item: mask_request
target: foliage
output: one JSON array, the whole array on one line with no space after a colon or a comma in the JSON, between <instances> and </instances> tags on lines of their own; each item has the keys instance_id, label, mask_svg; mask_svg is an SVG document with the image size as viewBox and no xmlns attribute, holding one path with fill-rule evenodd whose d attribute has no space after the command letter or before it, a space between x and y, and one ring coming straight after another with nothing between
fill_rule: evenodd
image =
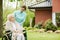
<instances>
[{"instance_id":1,"label":"foliage","mask_svg":"<svg viewBox=\"0 0 60 40\"><path fill-rule=\"evenodd\" d=\"M31 30L32 28L33 27L28 27L27 30Z\"/></svg>"},{"instance_id":2,"label":"foliage","mask_svg":"<svg viewBox=\"0 0 60 40\"><path fill-rule=\"evenodd\" d=\"M26 12L27 14L26 21L24 22L24 26L25 26L29 27L30 25L30 19L32 18L33 19L35 15L34 16L34 12L32 12L27 8Z\"/></svg>"},{"instance_id":3,"label":"foliage","mask_svg":"<svg viewBox=\"0 0 60 40\"><path fill-rule=\"evenodd\" d=\"M14 0L8 0L11 2L16 1ZM16 0L19 1L23 1L21 0Z\"/></svg>"},{"instance_id":4,"label":"foliage","mask_svg":"<svg viewBox=\"0 0 60 40\"><path fill-rule=\"evenodd\" d=\"M16 1L14 0L8 0L11 2Z\"/></svg>"},{"instance_id":5,"label":"foliage","mask_svg":"<svg viewBox=\"0 0 60 40\"><path fill-rule=\"evenodd\" d=\"M12 13L16 10L14 9L6 9L4 10L3 11L3 22L4 24L7 20L7 15Z\"/></svg>"},{"instance_id":6,"label":"foliage","mask_svg":"<svg viewBox=\"0 0 60 40\"><path fill-rule=\"evenodd\" d=\"M26 31L31 30L37 30L39 29L35 28L28 26L30 27L24 27L24 29L28 30Z\"/></svg>"},{"instance_id":7,"label":"foliage","mask_svg":"<svg viewBox=\"0 0 60 40\"><path fill-rule=\"evenodd\" d=\"M34 28L30 27L23 27L27 30L32 30Z\"/></svg>"},{"instance_id":8,"label":"foliage","mask_svg":"<svg viewBox=\"0 0 60 40\"><path fill-rule=\"evenodd\" d=\"M42 27L42 23L40 22L33 27L35 27L39 29L43 28Z\"/></svg>"},{"instance_id":9,"label":"foliage","mask_svg":"<svg viewBox=\"0 0 60 40\"><path fill-rule=\"evenodd\" d=\"M56 16L56 20L58 28L60 25L60 13L57 13Z\"/></svg>"},{"instance_id":10,"label":"foliage","mask_svg":"<svg viewBox=\"0 0 60 40\"><path fill-rule=\"evenodd\" d=\"M58 27L57 30L60 30L60 27Z\"/></svg>"},{"instance_id":11,"label":"foliage","mask_svg":"<svg viewBox=\"0 0 60 40\"><path fill-rule=\"evenodd\" d=\"M35 17L33 17L32 23L32 27L34 27L35 23Z\"/></svg>"},{"instance_id":12,"label":"foliage","mask_svg":"<svg viewBox=\"0 0 60 40\"><path fill-rule=\"evenodd\" d=\"M57 27L54 25L53 24L51 20L49 18L45 23L45 27L46 31L50 30L55 31L57 30Z\"/></svg>"}]
</instances>

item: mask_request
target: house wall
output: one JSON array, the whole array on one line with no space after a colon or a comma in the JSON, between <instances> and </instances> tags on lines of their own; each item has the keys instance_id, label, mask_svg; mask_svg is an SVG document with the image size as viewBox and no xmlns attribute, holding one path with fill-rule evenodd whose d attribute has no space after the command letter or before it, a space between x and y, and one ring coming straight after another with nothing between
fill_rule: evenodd
<instances>
[{"instance_id":1,"label":"house wall","mask_svg":"<svg viewBox=\"0 0 60 40\"><path fill-rule=\"evenodd\" d=\"M52 23L56 26L57 26L56 23L56 13L54 12L52 12Z\"/></svg>"},{"instance_id":2,"label":"house wall","mask_svg":"<svg viewBox=\"0 0 60 40\"><path fill-rule=\"evenodd\" d=\"M60 0L52 0L52 4L53 12L60 12Z\"/></svg>"},{"instance_id":3,"label":"house wall","mask_svg":"<svg viewBox=\"0 0 60 40\"><path fill-rule=\"evenodd\" d=\"M40 23L38 22L43 22L43 23L48 19L52 19L52 10L48 9L47 11L47 9L43 10L45 9L41 10L37 9L35 11L35 24Z\"/></svg>"}]
</instances>

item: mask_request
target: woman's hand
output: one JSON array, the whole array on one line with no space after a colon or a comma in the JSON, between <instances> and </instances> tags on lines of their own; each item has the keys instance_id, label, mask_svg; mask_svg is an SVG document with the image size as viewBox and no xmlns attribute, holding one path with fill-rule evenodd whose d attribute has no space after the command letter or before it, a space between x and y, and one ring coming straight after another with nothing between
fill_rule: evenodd
<instances>
[{"instance_id":1,"label":"woman's hand","mask_svg":"<svg viewBox=\"0 0 60 40\"><path fill-rule=\"evenodd\" d=\"M20 30L16 30L16 33L20 33Z\"/></svg>"},{"instance_id":2,"label":"woman's hand","mask_svg":"<svg viewBox=\"0 0 60 40\"><path fill-rule=\"evenodd\" d=\"M12 32L16 33L18 31L15 30Z\"/></svg>"}]
</instances>

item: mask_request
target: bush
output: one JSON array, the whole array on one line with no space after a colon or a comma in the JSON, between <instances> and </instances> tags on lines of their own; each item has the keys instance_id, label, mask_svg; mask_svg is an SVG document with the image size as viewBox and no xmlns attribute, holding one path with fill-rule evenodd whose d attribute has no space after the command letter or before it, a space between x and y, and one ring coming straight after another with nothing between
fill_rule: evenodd
<instances>
[{"instance_id":1,"label":"bush","mask_svg":"<svg viewBox=\"0 0 60 40\"><path fill-rule=\"evenodd\" d=\"M60 30L60 27L58 27L57 30Z\"/></svg>"},{"instance_id":2,"label":"bush","mask_svg":"<svg viewBox=\"0 0 60 40\"><path fill-rule=\"evenodd\" d=\"M34 27L35 23L35 17L33 17L32 23L32 27Z\"/></svg>"},{"instance_id":3,"label":"bush","mask_svg":"<svg viewBox=\"0 0 60 40\"><path fill-rule=\"evenodd\" d=\"M39 29L43 28L42 27L42 22L39 23L34 26L35 27Z\"/></svg>"},{"instance_id":4,"label":"bush","mask_svg":"<svg viewBox=\"0 0 60 40\"><path fill-rule=\"evenodd\" d=\"M56 16L56 22L58 27L60 27L60 13L57 13Z\"/></svg>"},{"instance_id":5,"label":"bush","mask_svg":"<svg viewBox=\"0 0 60 40\"><path fill-rule=\"evenodd\" d=\"M26 30L32 30L34 28L30 27L27 27Z\"/></svg>"},{"instance_id":6,"label":"bush","mask_svg":"<svg viewBox=\"0 0 60 40\"><path fill-rule=\"evenodd\" d=\"M53 24L51 20L49 18L45 23L45 27L46 31L50 30L54 31L53 32L57 30L57 27L54 25Z\"/></svg>"}]
</instances>

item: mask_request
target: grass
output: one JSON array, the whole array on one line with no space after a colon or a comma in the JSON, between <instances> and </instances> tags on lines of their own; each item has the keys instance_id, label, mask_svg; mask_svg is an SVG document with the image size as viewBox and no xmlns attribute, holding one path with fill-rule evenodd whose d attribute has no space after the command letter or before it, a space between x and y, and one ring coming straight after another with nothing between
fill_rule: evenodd
<instances>
[{"instance_id":1,"label":"grass","mask_svg":"<svg viewBox=\"0 0 60 40\"><path fill-rule=\"evenodd\" d=\"M2 40L1 37L0 40Z\"/></svg>"},{"instance_id":2,"label":"grass","mask_svg":"<svg viewBox=\"0 0 60 40\"><path fill-rule=\"evenodd\" d=\"M28 40L60 40L60 34L54 33L45 33L33 32L29 32L27 33L28 37Z\"/></svg>"},{"instance_id":3,"label":"grass","mask_svg":"<svg viewBox=\"0 0 60 40\"><path fill-rule=\"evenodd\" d=\"M27 31L27 39L30 40L60 40L60 34L54 33L48 33L44 32L44 33L35 32L31 32ZM1 40L1 37L0 39Z\"/></svg>"}]
</instances>

